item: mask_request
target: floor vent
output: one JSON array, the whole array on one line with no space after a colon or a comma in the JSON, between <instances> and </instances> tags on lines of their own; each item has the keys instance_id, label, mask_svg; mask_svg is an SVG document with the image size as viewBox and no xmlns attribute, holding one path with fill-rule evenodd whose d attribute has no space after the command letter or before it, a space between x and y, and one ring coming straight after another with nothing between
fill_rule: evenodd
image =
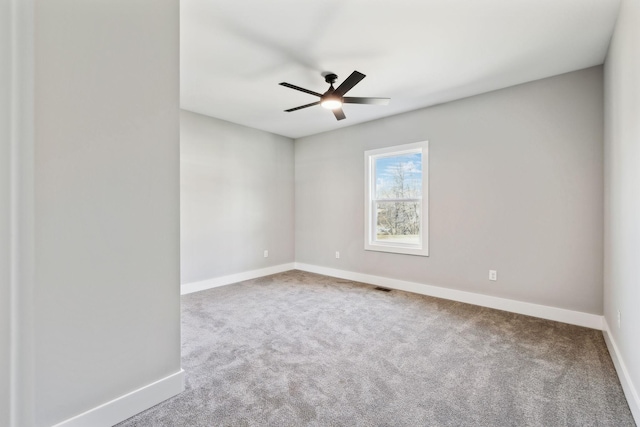
<instances>
[{"instance_id":1,"label":"floor vent","mask_svg":"<svg viewBox=\"0 0 640 427\"><path fill-rule=\"evenodd\" d=\"M393 290L392 289L381 287L377 286L379 287L375 287L374 290L385 292L389 292Z\"/></svg>"}]
</instances>

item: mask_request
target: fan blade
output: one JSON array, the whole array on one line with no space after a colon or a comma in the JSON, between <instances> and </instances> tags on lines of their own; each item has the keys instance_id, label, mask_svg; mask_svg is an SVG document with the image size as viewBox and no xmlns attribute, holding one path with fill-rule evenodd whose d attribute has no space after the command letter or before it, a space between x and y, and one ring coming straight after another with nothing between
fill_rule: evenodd
<instances>
[{"instance_id":1,"label":"fan blade","mask_svg":"<svg viewBox=\"0 0 640 427\"><path fill-rule=\"evenodd\" d=\"M283 111L287 112L290 112L298 110L309 107L320 104L320 100L316 102L304 105L286 110Z\"/></svg>"},{"instance_id":2,"label":"fan blade","mask_svg":"<svg viewBox=\"0 0 640 427\"><path fill-rule=\"evenodd\" d=\"M300 91L313 95L320 97L323 95L307 89L306 89L290 84L285 82L281 82L280 85L294 89Z\"/></svg>"},{"instance_id":3,"label":"fan blade","mask_svg":"<svg viewBox=\"0 0 640 427\"><path fill-rule=\"evenodd\" d=\"M343 97L343 103L358 104L381 105L388 105L390 100L389 98L381 98L359 97Z\"/></svg>"},{"instance_id":4,"label":"fan blade","mask_svg":"<svg viewBox=\"0 0 640 427\"><path fill-rule=\"evenodd\" d=\"M364 78L367 76L357 71L354 71L333 93L337 96L342 96L350 90Z\"/></svg>"},{"instance_id":5,"label":"fan blade","mask_svg":"<svg viewBox=\"0 0 640 427\"><path fill-rule=\"evenodd\" d=\"M346 117L342 109L343 108L337 108L332 110L337 120L341 120L346 118Z\"/></svg>"}]
</instances>

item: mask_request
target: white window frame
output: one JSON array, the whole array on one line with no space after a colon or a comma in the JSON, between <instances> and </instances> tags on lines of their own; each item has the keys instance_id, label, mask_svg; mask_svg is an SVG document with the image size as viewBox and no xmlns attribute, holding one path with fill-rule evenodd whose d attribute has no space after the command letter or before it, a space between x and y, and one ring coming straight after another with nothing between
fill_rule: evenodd
<instances>
[{"instance_id":1,"label":"white window frame","mask_svg":"<svg viewBox=\"0 0 640 427\"><path fill-rule=\"evenodd\" d=\"M365 151L364 155L365 167L365 228L364 233L365 239L365 250L422 256L429 256L428 235L428 175L428 140L419 142ZM392 242L384 242L376 240L376 210L374 206L377 200L375 196L375 160L382 157L387 157L418 152L422 154L422 179L421 218L419 243L415 244Z\"/></svg>"}]
</instances>

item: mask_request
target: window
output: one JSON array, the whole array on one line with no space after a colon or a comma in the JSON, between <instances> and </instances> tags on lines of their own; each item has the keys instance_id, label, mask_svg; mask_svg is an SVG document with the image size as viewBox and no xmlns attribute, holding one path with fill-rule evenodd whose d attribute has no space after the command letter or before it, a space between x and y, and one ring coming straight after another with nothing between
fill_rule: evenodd
<instances>
[{"instance_id":1,"label":"window","mask_svg":"<svg viewBox=\"0 0 640 427\"><path fill-rule=\"evenodd\" d=\"M379 251L424 256L428 256L428 141L367 151L365 151L365 250Z\"/></svg>"}]
</instances>

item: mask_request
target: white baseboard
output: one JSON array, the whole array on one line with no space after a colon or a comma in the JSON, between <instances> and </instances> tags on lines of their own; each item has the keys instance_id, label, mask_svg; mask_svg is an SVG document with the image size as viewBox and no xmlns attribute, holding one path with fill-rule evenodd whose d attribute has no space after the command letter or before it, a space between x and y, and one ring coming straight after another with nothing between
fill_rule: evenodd
<instances>
[{"instance_id":1,"label":"white baseboard","mask_svg":"<svg viewBox=\"0 0 640 427\"><path fill-rule=\"evenodd\" d=\"M603 318L603 333L605 341L619 378L625 395L633 416L635 420L636 424L640 425L640 396L632 381L625 364L621 356L616 343L610 331L606 318Z\"/></svg>"},{"instance_id":2,"label":"white baseboard","mask_svg":"<svg viewBox=\"0 0 640 427\"><path fill-rule=\"evenodd\" d=\"M90 410L57 424L52 427L110 427L135 415L159 403L184 391L184 370L168 376L148 385L112 400Z\"/></svg>"},{"instance_id":3,"label":"white baseboard","mask_svg":"<svg viewBox=\"0 0 640 427\"><path fill-rule=\"evenodd\" d=\"M378 276L342 270L301 263L295 263L295 268L299 270L355 281L426 295L515 313L601 330L603 326L603 316L514 300L425 284L394 279Z\"/></svg>"},{"instance_id":4,"label":"white baseboard","mask_svg":"<svg viewBox=\"0 0 640 427\"><path fill-rule=\"evenodd\" d=\"M287 263L270 267L224 276L214 278L196 282L186 283L181 286L181 294L183 295L204 290L248 280L292 270L294 269L294 263Z\"/></svg>"}]
</instances>

